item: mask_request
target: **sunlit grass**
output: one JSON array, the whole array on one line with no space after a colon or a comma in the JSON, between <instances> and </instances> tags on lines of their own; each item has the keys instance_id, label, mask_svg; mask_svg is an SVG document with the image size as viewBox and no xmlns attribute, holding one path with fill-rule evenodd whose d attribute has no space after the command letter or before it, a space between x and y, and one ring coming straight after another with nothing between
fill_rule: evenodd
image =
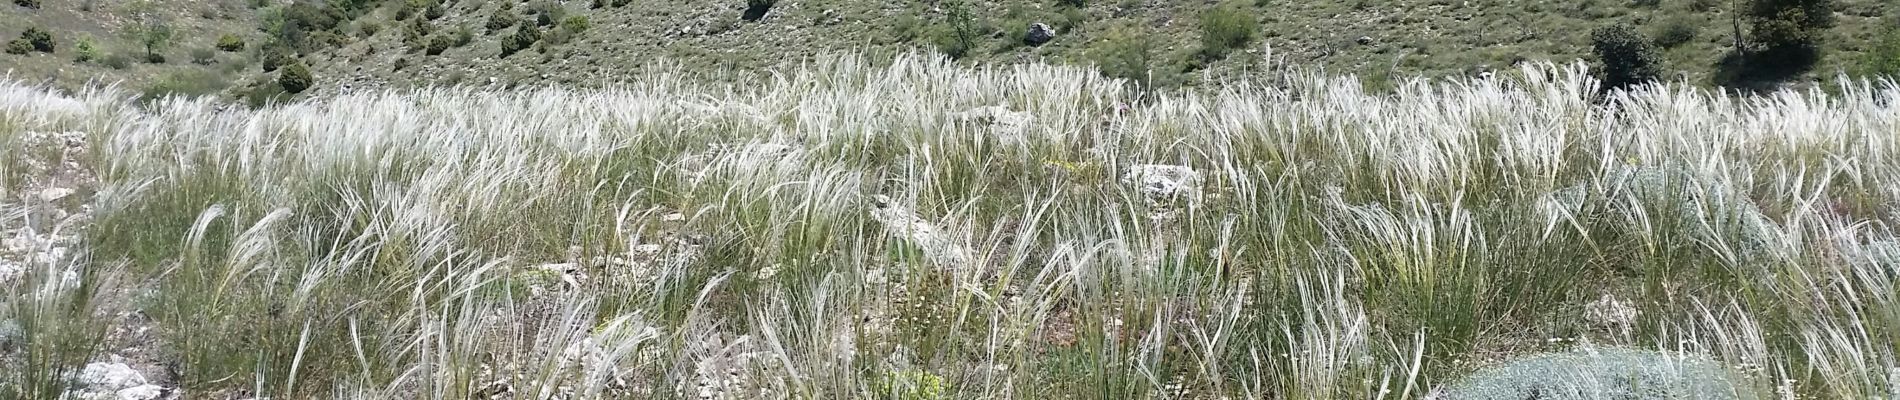
<instances>
[{"instance_id":1,"label":"sunlit grass","mask_svg":"<svg viewBox=\"0 0 1900 400\"><path fill-rule=\"evenodd\" d=\"M86 165L100 177L81 257L46 270L73 267L88 291L30 294L41 273L10 284L5 318L59 323L27 326L34 333L99 332L112 322L83 316L121 302L150 316L186 395L238 388L276 397L462 398L506 389L512 397L938 398L1420 398L1465 373L1510 357L1588 342L1704 354L1742 372L1755 391L1841 399L1894 395L1900 379L1899 243L1892 229L1900 189L1900 87L1886 83L1746 98L1665 85L1593 100L1594 84L1580 67L1532 65L1493 80L1410 81L1386 97L1366 94L1354 79L1275 69L1273 82L1237 82L1221 90L1140 96L1085 69L1037 65L973 70L928 57L901 57L883 68L843 58L736 84L715 85L659 74L609 90L429 91L355 94L248 111L182 98L134 109L115 91L56 96L14 82L1 85L0 142L15 147L29 132L79 130L95 144ZM1156 198L1118 176L1143 164L1186 165L1203 176L1191 197ZM3 357L7 367L73 368L114 349L31 339L52 358ZM961 112L996 105L1034 118L1020 126L968 120ZM1585 317L1600 298L1619 299L1637 311L1629 321ZM0 393L45 393L46 376L10 375ZM27 182L8 153L8 191ZM73 318L39 317L52 305Z\"/></svg>"}]
</instances>

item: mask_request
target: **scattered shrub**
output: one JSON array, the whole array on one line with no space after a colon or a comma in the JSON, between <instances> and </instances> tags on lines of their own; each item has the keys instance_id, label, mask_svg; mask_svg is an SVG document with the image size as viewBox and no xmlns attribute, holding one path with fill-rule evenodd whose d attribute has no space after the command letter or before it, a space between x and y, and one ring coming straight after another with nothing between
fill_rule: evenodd
<instances>
[{"instance_id":1,"label":"scattered shrub","mask_svg":"<svg viewBox=\"0 0 1900 400\"><path fill-rule=\"evenodd\" d=\"M243 50L245 46L245 41L240 37L234 34L224 34L217 40L216 47L219 50L229 52L235 52Z\"/></svg>"},{"instance_id":2,"label":"scattered shrub","mask_svg":"<svg viewBox=\"0 0 1900 400\"><path fill-rule=\"evenodd\" d=\"M40 8L41 4L40 0L14 0L13 3L19 6L28 8L32 9L36 9Z\"/></svg>"},{"instance_id":3,"label":"scattered shrub","mask_svg":"<svg viewBox=\"0 0 1900 400\"><path fill-rule=\"evenodd\" d=\"M1558 400L1611 399L1647 400L1654 399L1757 399L1753 390L1738 374L1714 362L1697 357L1623 348L1586 348L1570 352L1536 355L1480 370L1449 385L1442 399L1495 400L1541 399Z\"/></svg>"},{"instance_id":4,"label":"scattered shrub","mask_svg":"<svg viewBox=\"0 0 1900 400\"><path fill-rule=\"evenodd\" d=\"M505 9L497 11L490 16L485 25L488 34L492 34L496 32L513 26L519 23L518 17L511 11Z\"/></svg>"},{"instance_id":5,"label":"scattered shrub","mask_svg":"<svg viewBox=\"0 0 1900 400\"><path fill-rule=\"evenodd\" d=\"M441 54L453 46L454 39L446 35L437 35L430 38L425 50L425 54L433 56Z\"/></svg>"},{"instance_id":6,"label":"scattered shrub","mask_svg":"<svg viewBox=\"0 0 1900 400\"><path fill-rule=\"evenodd\" d=\"M574 34L578 34L584 32L590 28L591 24L589 18L586 16L575 15L577 16L571 16L563 20L560 25L562 29Z\"/></svg>"},{"instance_id":7,"label":"scattered shrub","mask_svg":"<svg viewBox=\"0 0 1900 400\"><path fill-rule=\"evenodd\" d=\"M313 78L307 67L300 62L294 62L282 68L279 76L278 83L286 93L297 94L309 88L313 82Z\"/></svg>"},{"instance_id":8,"label":"scattered shrub","mask_svg":"<svg viewBox=\"0 0 1900 400\"><path fill-rule=\"evenodd\" d=\"M355 25L358 32L358 36L366 38L373 36L381 30L381 25L375 22L369 21L362 21Z\"/></svg>"},{"instance_id":9,"label":"scattered shrub","mask_svg":"<svg viewBox=\"0 0 1900 400\"><path fill-rule=\"evenodd\" d=\"M263 51L262 58L260 64L263 72L272 72L295 61L292 57L291 53L285 48L273 46Z\"/></svg>"},{"instance_id":10,"label":"scattered shrub","mask_svg":"<svg viewBox=\"0 0 1900 400\"><path fill-rule=\"evenodd\" d=\"M630 3L632 0L611 0L611 5L614 7L622 7Z\"/></svg>"},{"instance_id":11,"label":"scattered shrub","mask_svg":"<svg viewBox=\"0 0 1900 400\"><path fill-rule=\"evenodd\" d=\"M1209 61L1219 60L1235 49L1245 46L1253 39L1258 27L1258 22L1242 6L1226 5L1203 12L1201 19L1201 54L1203 59Z\"/></svg>"},{"instance_id":12,"label":"scattered shrub","mask_svg":"<svg viewBox=\"0 0 1900 400\"><path fill-rule=\"evenodd\" d=\"M75 60L81 62L87 62L99 60L99 52L93 40L89 37L81 37L75 45Z\"/></svg>"},{"instance_id":13,"label":"scattered shrub","mask_svg":"<svg viewBox=\"0 0 1900 400\"><path fill-rule=\"evenodd\" d=\"M506 57L522 50L530 48L532 45L541 39L541 33L536 27L524 26L517 27L515 33L502 40L501 57Z\"/></svg>"},{"instance_id":14,"label":"scattered shrub","mask_svg":"<svg viewBox=\"0 0 1900 400\"><path fill-rule=\"evenodd\" d=\"M23 55L27 54L33 51L33 47L30 42L22 38L23 39L15 39L8 42L5 51L8 54Z\"/></svg>"},{"instance_id":15,"label":"scattered shrub","mask_svg":"<svg viewBox=\"0 0 1900 400\"><path fill-rule=\"evenodd\" d=\"M53 36L49 32L37 27L32 27L25 30L22 34L21 38L27 40L35 51L51 53L55 50L55 44Z\"/></svg>"},{"instance_id":16,"label":"scattered shrub","mask_svg":"<svg viewBox=\"0 0 1900 400\"><path fill-rule=\"evenodd\" d=\"M408 67L409 66L409 62L407 58L397 58L393 63L392 67L392 71L399 71Z\"/></svg>"},{"instance_id":17,"label":"scattered shrub","mask_svg":"<svg viewBox=\"0 0 1900 400\"><path fill-rule=\"evenodd\" d=\"M1673 48L1689 42L1695 38L1699 32L1699 28L1697 24L1681 19L1675 19L1665 23L1655 36L1654 41L1656 46L1664 48Z\"/></svg>"},{"instance_id":18,"label":"scattered shrub","mask_svg":"<svg viewBox=\"0 0 1900 400\"><path fill-rule=\"evenodd\" d=\"M1086 7L1086 0L1057 0L1057 4L1061 6L1065 6L1075 8L1081 8Z\"/></svg>"},{"instance_id":19,"label":"scattered shrub","mask_svg":"<svg viewBox=\"0 0 1900 400\"><path fill-rule=\"evenodd\" d=\"M1627 25L1618 24L1598 28L1592 32L1593 51L1601 64L1601 74L1604 90L1621 89L1653 81L1660 76L1660 58L1644 37L1633 28Z\"/></svg>"}]
</instances>

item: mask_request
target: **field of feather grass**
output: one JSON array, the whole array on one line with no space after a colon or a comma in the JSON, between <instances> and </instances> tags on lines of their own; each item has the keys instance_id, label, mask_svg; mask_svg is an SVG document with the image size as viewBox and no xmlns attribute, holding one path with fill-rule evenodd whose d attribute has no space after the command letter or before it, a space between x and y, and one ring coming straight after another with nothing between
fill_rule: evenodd
<instances>
[{"instance_id":1,"label":"field of feather grass","mask_svg":"<svg viewBox=\"0 0 1900 400\"><path fill-rule=\"evenodd\" d=\"M0 317L16 330L0 358L0 398L57 398L74 370L109 357L143 360L149 378L190 398L1191 398L1422 398L1463 374L1517 356L1590 344L1644 348L1713 359L1739 372L1750 389L1777 398L1870 399L1900 395L1900 239L1900 88L1892 82L1851 84L1838 90L1736 97L1673 84L1598 99L1583 67L1535 64L1488 79L1407 82L1393 95L1363 94L1356 79L1280 69L1267 80L1231 83L1217 92L1140 94L1083 68L1039 65L977 70L931 57L906 56L878 64L847 58L711 84L660 73L607 90L427 91L354 94L251 110L187 98L139 106L118 90L63 94L0 80L0 229L71 248L50 258L10 253L21 272L0 285ZM82 132L64 154L29 145L44 132ZM1181 181L1140 176L1154 164L1192 167ZM76 189L70 197L36 195L53 183ZM53 163L84 179L45 177Z\"/></svg>"}]
</instances>

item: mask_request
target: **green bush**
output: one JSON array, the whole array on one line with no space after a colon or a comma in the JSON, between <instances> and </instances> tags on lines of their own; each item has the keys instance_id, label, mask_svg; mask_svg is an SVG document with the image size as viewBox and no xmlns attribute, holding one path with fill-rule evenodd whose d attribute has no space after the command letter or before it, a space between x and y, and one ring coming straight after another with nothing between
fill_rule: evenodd
<instances>
[{"instance_id":1,"label":"green bush","mask_svg":"<svg viewBox=\"0 0 1900 400\"><path fill-rule=\"evenodd\" d=\"M1654 81L1660 76L1660 58L1644 37L1632 27L1619 24L1598 28L1592 32L1593 51L1601 64L1601 75L1604 90L1621 89Z\"/></svg>"},{"instance_id":2,"label":"green bush","mask_svg":"<svg viewBox=\"0 0 1900 400\"><path fill-rule=\"evenodd\" d=\"M279 86L283 88L285 92L292 94L297 94L309 88L313 83L313 78L307 67L300 62L295 62L284 67L280 73L278 81Z\"/></svg>"},{"instance_id":3,"label":"green bush","mask_svg":"<svg viewBox=\"0 0 1900 400\"><path fill-rule=\"evenodd\" d=\"M1699 357L1683 356L1646 350L1618 348L1585 348L1570 352L1541 354L1483 369L1450 384L1441 398L1467 400L1510 400L1533 399L1559 400L1610 399L1646 400L1655 399L1688 399L1705 400L1728 399L1746 400L1758 398L1751 387L1728 368Z\"/></svg>"},{"instance_id":4,"label":"green bush","mask_svg":"<svg viewBox=\"0 0 1900 400\"><path fill-rule=\"evenodd\" d=\"M14 0L13 3L19 6L28 8L32 9L36 9L40 8L41 4L40 0Z\"/></svg>"},{"instance_id":5,"label":"green bush","mask_svg":"<svg viewBox=\"0 0 1900 400\"><path fill-rule=\"evenodd\" d=\"M90 37L82 37L77 42L75 46L75 60L81 62L88 62L98 60L100 55L95 43Z\"/></svg>"},{"instance_id":6,"label":"green bush","mask_svg":"<svg viewBox=\"0 0 1900 400\"><path fill-rule=\"evenodd\" d=\"M433 56L441 54L453 46L454 39L445 35L437 35L430 38L425 50L425 54Z\"/></svg>"},{"instance_id":7,"label":"green bush","mask_svg":"<svg viewBox=\"0 0 1900 400\"><path fill-rule=\"evenodd\" d=\"M1689 42L1699 34L1699 25L1683 19L1673 19L1663 25L1654 38L1655 45L1664 48L1673 48Z\"/></svg>"},{"instance_id":8,"label":"green bush","mask_svg":"<svg viewBox=\"0 0 1900 400\"><path fill-rule=\"evenodd\" d=\"M1203 59L1209 61L1219 60L1235 49L1241 48L1253 40L1259 25L1255 18L1246 11L1242 5L1226 5L1203 12L1201 16L1201 54Z\"/></svg>"},{"instance_id":9,"label":"green bush","mask_svg":"<svg viewBox=\"0 0 1900 400\"><path fill-rule=\"evenodd\" d=\"M568 17L562 21L560 25L562 29L575 34L584 32L591 27L590 19L586 16L577 15Z\"/></svg>"},{"instance_id":10,"label":"green bush","mask_svg":"<svg viewBox=\"0 0 1900 400\"><path fill-rule=\"evenodd\" d=\"M234 34L223 34L218 40L216 44L217 49L228 52L235 52L243 50L246 44L242 38Z\"/></svg>"},{"instance_id":11,"label":"green bush","mask_svg":"<svg viewBox=\"0 0 1900 400\"><path fill-rule=\"evenodd\" d=\"M498 10L490 16L490 18L486 21L485 26L487 33L492 34L496 32L513 26L519 23L519 19L512 11L506 10Z\"/></svg>"},{"instance_id":12,"label":"green bush","mask_svg":"<svg viewBox=\"0 0 1900 400\"><path fill-rule=\"evenodd\" d=\"M43 29L36 27L31 27L24 31L21 38L27 40L34 50L42 52L53 52L56 46L53 36Z\"/></svg>"},{"instance_id":13,"label":"green bush","mask_svg":"<svg viewBox=\"0 0 1900 400\"><path fill-rule=\"evenodd\" d=\"M515 32L502 40L500 57L507 57L520 51L530 48L533 44L541 39L541 33L537 28L525 25L517 28Z\"/></svg>"},{"instance_id":14,"label":"green bush","mask_svg":"<svg viewBox=\"0 0 1900 400\"><path fill-rule=\"evenodd\" d=\"M15 40L9 41L4 51L9 54L24 55L33 51L33 47L30 42L24 39L13 39Z\"/></svg>"}]
</instances>

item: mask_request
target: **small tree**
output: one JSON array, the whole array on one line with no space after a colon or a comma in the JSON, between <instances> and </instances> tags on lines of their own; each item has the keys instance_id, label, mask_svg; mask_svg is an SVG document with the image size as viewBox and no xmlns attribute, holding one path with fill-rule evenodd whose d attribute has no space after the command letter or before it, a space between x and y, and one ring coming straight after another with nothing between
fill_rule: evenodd
<instances>
[{"instance_id":1,"label":"small tree","mask_svg":"<svg viewBox=\"0 0 1900 400\"><path fill-rule=\"evenodd\" d=\"M1660 59L1648 40L1640 33L1628 25L1617 24L1601 27L1592 32L1593 51L1601 64L1601 73L1604 91L1622 89L1656 80L1660 75Z\"/></svg>"},{"instance_id":2,"label":"small tree","mask_svg":"<svg viewBox=\"0 0 1900 400\"><path fill-rule=\"evenodd\" d=\"M38 51L52 53L55 49L55 43L51 34L44 30L37 27L33 27L26 30L22 33L22 38L28 41L34 50Z\"/></svg>"},{"instance_id":3,"label":"small tree","mask_svg":"<svg viewBox=\"0 0 1900 400\"><path fill-rule=\"evenodd\" d=\"M945 25L936 40L939 49L953 58L962 58L971 50L976 47L979 35L978 28L974 15L963 1L957 0L945 1L946 16Z\"/></svg>"},{"instance_id":4,"label":"small tree","mask_svg":"<svg viewBox=\"0 0 1900 400\"><path fill-rule=\"evenodd\" d=\"M1819 61L1821 44L1826 30L1834 24L1833 0L1753 0L1745 15L1750 27L1747 37L1747 68L1751 74L1767 77L1789 76L1806 70Z\"/></svg>"},{"instance_id":5,"label":"small tree","mask_svg":"<svg viewBox=\"0 0 1900 400\"><path fill-rule=\"evenodd\" d=\"M127 14L131 16L131 23L125 26L125 33L143 46L147 60L162 62L163 58L159 53L169 46L174 38L174 32L171 23L159 10L157 5L150 0L136 0L128 5Z\"/></svg>"},{"instance_id":6,"label":"small tree","mask_svg":"<svg viewBox=\"0 0 1900 400\"><path fill-rule=\"evenodd\" d=\"M313 77L305 65L300 62L295 62L283 67L278 80L279 85L287 92L293 94L300 93L310 87L313 82Z\"/></svg>"}]
</instances>

